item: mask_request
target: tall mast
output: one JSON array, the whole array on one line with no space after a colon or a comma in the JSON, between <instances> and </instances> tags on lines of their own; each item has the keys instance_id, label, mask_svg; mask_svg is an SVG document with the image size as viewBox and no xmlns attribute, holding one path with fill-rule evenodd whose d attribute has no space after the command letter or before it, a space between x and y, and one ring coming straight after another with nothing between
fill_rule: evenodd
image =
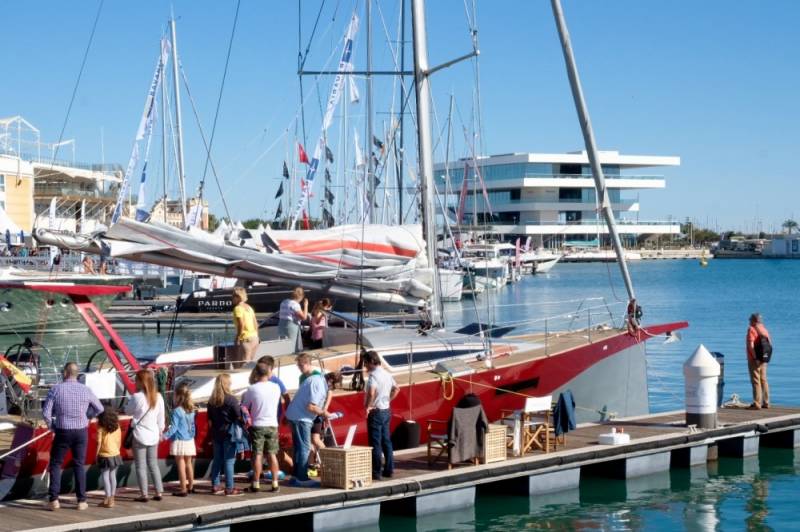
<instances>
[{"instance_id":1,"label":"tall mast","mask_svg":"<svg viewBox=\"0 0 800 532\"><path fill-rule=\"evenodd\" d=\"M440 298L439 272L436 264L436 235L433 172L433 156L430 113L430 87L424 0L412 0L412 20L415 84L418 127L418 135L423 235L426 242L426 249L433 276L433 291L430 312L431 320L434 326L442 325Z\"/></svg>"},{"instance_id":2,"label":"tall mast","mask_svg":"<svg viewBox=\"0 0 800 532\"><path fill-rule=\"evenodd\" d=\"M599 160L593 131L587 107L585 102L571 43L560 0L551 0L551 5L558 29L574 101L579 118L586 148L595 183L598 201L600 201L601 211L605 219L630 301L636 298L625 258L625 253L619 238L613 212L608 196L602 167Z\"/></svg>"},{"instance_id":3,"label":"tall mast","mask_svg":"<svg viewBox=\"0 0 800 532\"><path fill-rule=\"evenodd\" d=\"M170 20L171 39L173 66L173 80L176 120L177 147L179 187L181 204L182 222L182 227L185 227L187 219L184 162L182 129L180 93L179 86L178 57L176 37L176 28L174 16Z\"/></svg>"},{"instance_id":4,"label":"tall mast","mask_svg":"<svg viewBox=\"0 0 800 532\"><path fill-rule=\"evenodd\" d=\"M161 83L161 94L162 138L162 162L163 184L163 194L162 198L163 216L163 220L166 225L167 221L167 176L168 172L167 153L167 106L166 69L166 65L162 64Z\"/></svg>"},{"instance_id":5,"label":"tall mast","mask_svg":"<svg viewBox=\"0 0 800 532\"><path fill-rule=\"evenodd\" d=\"M401 77L400 84L401 94L400 101L401 103L399 121L399 147L397 184L398 188L398 217L397 222L400 226L403 222L403 201L404 161L405 157L404 146L404 118L406 99L405 78ZM405 52L406 0L401 0L400 62L400 71L405 73Z\"/></svg>"},{"instance_id":6,"label":"tall mast","mask_svg":"<svg viewBox=\"0 0 800 532\"><path fill-rule=\"evenodd\" d=\"M372 104L372 79L371 75L372 67L372 23L371 8L372 0L366 0L366 25L367 29L366 46L366 59L367 63L366 67L367 71L366 76L366 114L367 130L366 134L367 158L366 173L367 171L368 209L368 220L370 224L375 223L375 214L374 210L376 189L375 186L373 158L372 155L373 139Z\"/></svg>"}]
</instances>

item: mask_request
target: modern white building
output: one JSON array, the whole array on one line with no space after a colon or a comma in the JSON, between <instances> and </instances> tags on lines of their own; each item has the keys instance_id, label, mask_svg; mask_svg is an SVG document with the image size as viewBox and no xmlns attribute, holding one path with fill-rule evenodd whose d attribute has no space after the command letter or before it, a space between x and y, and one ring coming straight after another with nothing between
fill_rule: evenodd
<instances>
[{"instance_id":1,"label":"modern white building","mask_svg":"<svg viewBox=\"0 0 800 532\"><path fill-rule=\"evenodd\" d=\"M557 247L569 242L607 245L607 228L598 213L598 206L591 169L586 151L560 154L520 153L486 156L477 158L477 174L472 159L463 159L449 165L437 164L435 170L437 189L447 195L451 218L461 216L457 221L462 229L473 227L502 235L532 237L535 246ZM647 189L663 189L666 185L664 176L651 174L642 170L668 166L680 166L680 157L669 156L624 155L616 151L600 151L599 156L604 171L609 196L622 238L629 245L642 235L667 235L680 233L679 221L655 220L640 215L640 205L637 191ZM466 186L462 181L467 171Z\"/></svg>"}]
</instances>

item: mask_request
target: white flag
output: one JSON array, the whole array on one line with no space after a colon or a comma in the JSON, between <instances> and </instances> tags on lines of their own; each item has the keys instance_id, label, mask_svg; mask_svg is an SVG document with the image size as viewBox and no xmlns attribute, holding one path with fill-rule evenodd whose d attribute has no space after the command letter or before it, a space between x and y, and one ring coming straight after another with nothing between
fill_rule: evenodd
<instances>
[{"instance_id":1,"label":"white flag","mask_svg":"<svg viewBox=\"0 0 800 532\"><path fill-rule=\"evenodd\" d=\"M353 104L360 102L360 97L358 89L353 75L350 75L349 78L350 103Z\"/></svg>"},{"instance_id":2,"label":"white flag","mask_svg":"<svg viewBox=\"0 0 800 532\"><path fill-rule=\"evenodd\" d=\"M357 131L354 130L355 159L356 167L357 168L363 167L366 163L361 150L360 143Z\"/></svg>"}]
</instances>

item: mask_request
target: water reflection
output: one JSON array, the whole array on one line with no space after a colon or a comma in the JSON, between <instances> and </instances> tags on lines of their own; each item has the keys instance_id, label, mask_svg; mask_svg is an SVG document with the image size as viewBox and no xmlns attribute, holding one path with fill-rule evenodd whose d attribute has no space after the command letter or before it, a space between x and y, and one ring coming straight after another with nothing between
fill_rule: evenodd
<instances>
[{"instance_id":1,"label":"water reflection","mask_svg":"<svg viewBox=\"0 0 800 532\"><path fill-rule=\"evenodd\" d=\"M757 456L741 459L723 458L706 466L681 469L627 480L583 478L579 489L533 497L481 494L477 498L474 520L470 522L464 512L452 522L438 524L430 519L422 530L569 530L685 530L689 531L786 529L796 526L796 494L800 488L800 454L794 450L765 449ZM381 530L398 530L390 520L382 520Z\"/></svg>"}]
</instances>

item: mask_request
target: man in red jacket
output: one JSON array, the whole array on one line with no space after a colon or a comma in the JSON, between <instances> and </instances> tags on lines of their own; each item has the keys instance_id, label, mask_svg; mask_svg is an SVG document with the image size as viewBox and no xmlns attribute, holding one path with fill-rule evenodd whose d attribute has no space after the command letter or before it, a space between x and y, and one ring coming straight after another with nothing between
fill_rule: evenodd
<instances>
[{"instance_id":1,"label":"man in red jacket","mask_svg":"<svg viewBox=\"0 0 800 532\"><path fill-rule=\"evenodd\" d=\"M756 355L756 342L760 341L758 337L765 336L771 345L771 339L768 331L763 324L760 314L755 313L750 316L749 325L746 338L746 348L748 363L748 370L752 387L753 402L750 406L751 409L769 408L769 388L767 380L767 362L759 360Z\"/></svg>"}]
</instances>

